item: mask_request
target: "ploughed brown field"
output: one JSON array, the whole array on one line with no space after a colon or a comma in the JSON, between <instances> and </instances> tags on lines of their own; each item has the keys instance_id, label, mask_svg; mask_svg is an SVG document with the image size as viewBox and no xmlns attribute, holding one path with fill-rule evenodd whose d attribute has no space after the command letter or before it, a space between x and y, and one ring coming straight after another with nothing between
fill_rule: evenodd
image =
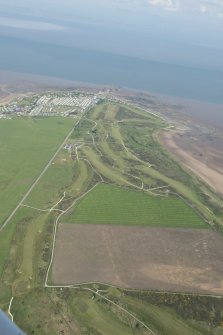
<instances>
[{"instance_id":1,"label":"ploughed brown field","mask_svg":"<svg viewBox=\"0 0 223 335\"><path fill-rule=\"evenodd\" d=\"M207 229L152 228L144 227L98 225L60 224L57 236L52 273L52 279L55 284L79 284L89 282L98 282L110 284L124 288L150 289L166 291L179 291L216 294L223 294L223 238L212 231Z\"/></svg>"}]
</instances>

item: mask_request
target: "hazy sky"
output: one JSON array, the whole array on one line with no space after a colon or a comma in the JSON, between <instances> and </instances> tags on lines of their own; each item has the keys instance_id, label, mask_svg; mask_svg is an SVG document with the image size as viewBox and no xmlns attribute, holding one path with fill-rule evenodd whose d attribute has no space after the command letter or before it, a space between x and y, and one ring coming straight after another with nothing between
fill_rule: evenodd
<instances>
[{"instance_id":1,"label":"hazy sky","mask_svg":"<svg viewBox=\"0 0 223 335\"><path fill-rule=\"evenodd\" d=\"M170 63L200 67L215 68L223 70L223 0L93 0L6 0L0 0L1 13L0 18L0 36L10 36L41 41L54 44L78 47L88 49L98 50Z\"/></svg>"}]
</instances>

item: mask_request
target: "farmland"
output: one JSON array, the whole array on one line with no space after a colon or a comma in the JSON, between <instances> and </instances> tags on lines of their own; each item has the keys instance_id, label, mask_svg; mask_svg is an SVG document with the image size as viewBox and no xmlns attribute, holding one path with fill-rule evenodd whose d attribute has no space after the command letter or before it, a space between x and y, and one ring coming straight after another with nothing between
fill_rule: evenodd
<instances>
[{"instance_id":1,"label":"farmland","mask_svg":"<svg viewBox=\"0 0 223 335\"><path fill-rule=\"evenodd\" d=\"M72 126L71 120L58 118L52 119L23 119L19 119L5 120L1 120L0 125L0 158L1 162L0 171L0 201L1 205L0 218L0 226L22 197L37 177L68 133Z\"/></svg>"},{"instance_id":2,"label":"farmland","mask_svg":"<svg viewBox=\"0 0 223 335\"><path fill-rule=\"evenodd\" d=\"M149 195L146 193L124 189L104 184L99 184L96 188L77 203L73 211L68 218L68 220L64 219L66 222L84 224L99 224L152 226L157 227L164 226L162 227L203 228L208 228L207 224L187 205L181 199L174 196L162 196L164 197Z\"/></svg>"},{"instance_id":3,"label":"farmland","mask_svg":"<svg viewBox=\"0 0 223 335\"><path fill-rule=\"evenodd\" d=\"M213 210L222 206L222 202L212 190L183 168L165 151L158 140L159 131L169 126L162 118L131 105L102 101L94 107L85 111L75 121L70 118L25 118L0 121L15 126L12 138L4 142L8 135L3 136L0 154L4 162L1 180L8 171L16 186L11 190L11 200L7 202L5 218L13 209L27 191L60 146L61 148L28 196L22 202L17 211L0 234L1 251L0 264L0 307L7 311L12 297L11 311L15 320L27 333L41 335L68 334L158 334L163 335L181 334L198 335L205 334L222 335L220 310L223 306L223 299L203 296L193 305L197 293L222 294L221 271L222 267L221 236L211 229L221 230L222 212ZM175 285L181 292L193 292L192 296L186 293L175 296L168 293L162 298L160 290L174 290ZM21 168L21 182L28 178L22 192L18 186L19 176L14 164ZM61 145L75 122L74 130L65 143ZM205 304L206 321L200 311ZM12 139L9 152L3 150ZM179 282L186 278L185 286ZM86 284L85 282L95 281L98 283Z\"/></svg>"},{"instance_id":4,"label":"farmland","mask_svg":"<svg viewBox=\"0 0 223 335\"><path fill-rule=\"evenodd\" d=\"M222 238L210 230L202 229L153 228L133 226L89 225L77 224L73 225L61 224L58 231L58 238L55 253L55 259L52 274L52 281L59 284L75 284L91 282L105 283L124 288L147 289L170 291L198 292L202 293L223 294L222 278L223 274L223 249Z\"/></svg>"}]
</instances>

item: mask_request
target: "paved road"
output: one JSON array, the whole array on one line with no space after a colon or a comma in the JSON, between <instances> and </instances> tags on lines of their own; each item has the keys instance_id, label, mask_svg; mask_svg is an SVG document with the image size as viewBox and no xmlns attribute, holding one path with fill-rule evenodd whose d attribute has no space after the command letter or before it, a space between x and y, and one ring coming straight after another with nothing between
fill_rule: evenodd
<instances>
[{"instance_id":1,"label":"paved road","mask_svg":"<svg viewBox=\"0 0 223 335\"><path fill-rule=\"evenodd\" d=\"M62 148L65 144L68 139L71 135L73 131L73 127L72 129L66 137L63 142L59 147L53 156L42 171L38 177L31 186L27 192L10 215L5 221L0 228L0 232L6 227L12 218L18 210L22 204L30 194L36 185L44 174L48 168L52 163L58 153Z\"/></svg>"}]
</instances>

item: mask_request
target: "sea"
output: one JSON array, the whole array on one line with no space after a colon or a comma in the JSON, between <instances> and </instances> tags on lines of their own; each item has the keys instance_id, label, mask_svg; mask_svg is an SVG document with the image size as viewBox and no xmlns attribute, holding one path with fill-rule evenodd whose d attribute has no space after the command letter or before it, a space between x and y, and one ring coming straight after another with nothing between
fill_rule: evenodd
<instances>
[{"instance_id":1,"label":"sea","mask_svg":"<svg viewBox=\"0 0 223 335\"><path fill-rule=\"evenodd\" d=\"M156 93L164 95L173 96L189 99L218 104L223 104L223 71L203 69L164 63L151 60L132 57L103 52L58 45L36 41L26 40L15 37L0 36L0 70L61 78L78 82L83 82L101 85L111 85Z\"/></svg>"}]
</instances>

